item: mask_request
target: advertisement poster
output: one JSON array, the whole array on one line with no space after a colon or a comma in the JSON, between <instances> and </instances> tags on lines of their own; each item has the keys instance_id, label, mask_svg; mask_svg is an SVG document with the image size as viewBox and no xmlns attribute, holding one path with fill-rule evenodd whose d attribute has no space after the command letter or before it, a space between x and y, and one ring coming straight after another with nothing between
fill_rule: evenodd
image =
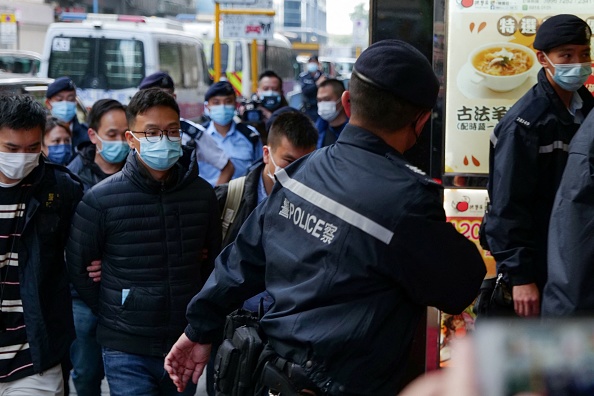
<instances>
[{"instance_id":1,"label":"advertisement poster","mask_svg":"<svg viewBox=\"0 0 594 396\"><path fill-rule=\"evenodd\" d=\"M536 32L544 20L552 15L570 13L579 16L594 28L594 0L448 0L447 31L445 133L445 173L458 173L488 174L489 138L495 126L513 104L536 83L536 76L541 67L537 60L535 51L532 46ZM594 76L590 76L585 85L594 92ZM503 64L507 67L496 67Z\"/></svg>"},{"instance_id":2,"label":"advertisement poster","mask_svg":"<svg viewBox=\"0 0 594 396\"><path fill-rule=\"evenodd\" d=\"M476 244L486 265L488 278L496 275L495 261L488 251L483 250L479 243L479 230L488 200L487 190L474 189L444 189L444 208L447 220L453 224L459 232ZM469 307L459 315L441 314L440 357L440 365L445 366L450 358L451 341L474 331L474 321L476 317L472 311L472 307Z\"/></svg>"}]
</instances>

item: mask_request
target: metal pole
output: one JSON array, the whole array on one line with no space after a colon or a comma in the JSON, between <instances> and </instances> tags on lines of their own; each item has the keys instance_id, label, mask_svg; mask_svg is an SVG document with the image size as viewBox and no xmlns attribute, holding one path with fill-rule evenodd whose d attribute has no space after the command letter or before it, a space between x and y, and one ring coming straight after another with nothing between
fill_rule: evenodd
<instances>
[{"instance_id":1,"label":"metal pole","mask_svg":"<svg viewBox=\"0 0 594 396\"><path fill-rule=\"evenodd\" d=\"M93 0L93 13L97 13L99 12L98 9L98 0Z\"/></svg>"},{"instance_id":2,"label":"metal pole","mask_svg":"<svg viewBox=\"0 0 594 396\"><path fill-rule=\"evenodd\" d=\"M220 31L219 23L220 19L220 4L217 2L215 2L215 14L214 18L215 24L215 29L214 52L214 81L216 82L220 81L221 75L221 64Z\"/></svg>"},{"instance_id":3,"label":"metal pole","mask_svg":"<svg viewBox=\"0 0 594 396\"><path fill-rule=\"evenodd\" d=\"M257 71L258 63L257 55L258 57L257 40L255 39L252 40L251 63L251 82L252 92L256 92L257 90L258 69Z\"/></svg>"}]
</instances>

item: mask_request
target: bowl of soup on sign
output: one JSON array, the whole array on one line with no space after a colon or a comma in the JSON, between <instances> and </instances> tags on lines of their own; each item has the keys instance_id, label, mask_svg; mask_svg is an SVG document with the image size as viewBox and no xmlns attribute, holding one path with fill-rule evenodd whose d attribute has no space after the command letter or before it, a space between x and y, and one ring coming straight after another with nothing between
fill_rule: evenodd
<instances>
[{"instance_id":1,"label":"bowl of soup on sign","mask_svg":"<svg viewBox=\"0 0 594 396\"><path fill-rule=\"evenodd\" d=\"M519 44L511 43L501 43L482 46L471 52L469 59L474 71L471 81L477 84L481 84L496 92L504 92L512 90L524 83L529 76L532 70L538 62L534 51L527 47Z\"/></svg>"}]
</instances>

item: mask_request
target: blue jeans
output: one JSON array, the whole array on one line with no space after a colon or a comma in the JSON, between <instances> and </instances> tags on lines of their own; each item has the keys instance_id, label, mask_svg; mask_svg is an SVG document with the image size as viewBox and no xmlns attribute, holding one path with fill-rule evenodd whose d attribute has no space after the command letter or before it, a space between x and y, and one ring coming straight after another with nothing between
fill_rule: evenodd
<instances>
[{"instance_id":1,"label":"blue jeans","mask_svg":"<svg viewBox=\"0 0 594 396\"><path fill-rule=\"evenodd\" d=\"M77 394L88 396L101 396L101 383L104 375L101 346L96 342L96 331L98 319L91 311L91 310L80 298L74 297L72 303L76 335L76 338L72 344L70 350L70 355L73 367L72 374L73 381Z\"/></svg>"},{"instance_id":2,"label":"blue jeans","mask_svg":"<svg viewBox=\"0 0 594 396\"><path fill-rule=\"evenodd\" d=\"M196 384L192 383L191 378L183 393L178 393L175 386L164 368L164 357L155 357L132 354L103 347L103 357L106 375L110 390L111 396L193 396L196 392Z\"/></svg>"}]
</instances>

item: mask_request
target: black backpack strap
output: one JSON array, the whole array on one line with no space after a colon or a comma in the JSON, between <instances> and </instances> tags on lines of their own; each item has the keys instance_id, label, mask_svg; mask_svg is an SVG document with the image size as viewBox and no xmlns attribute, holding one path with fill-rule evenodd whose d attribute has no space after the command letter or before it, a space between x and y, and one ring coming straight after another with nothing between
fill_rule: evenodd
<instances>
[{"instance_id":1,"label":"black backpack strap","mask_svg":"<svg viewBox=\"0 0 594 396\"><path fill-rule=\"evenodd\" d=\"M199 140L205 130L205 127L201 125L188 120L182 118L180 121L181 128L184 134L186 134L192 138L192 140Z\"/></svg>"}]
</instances>

